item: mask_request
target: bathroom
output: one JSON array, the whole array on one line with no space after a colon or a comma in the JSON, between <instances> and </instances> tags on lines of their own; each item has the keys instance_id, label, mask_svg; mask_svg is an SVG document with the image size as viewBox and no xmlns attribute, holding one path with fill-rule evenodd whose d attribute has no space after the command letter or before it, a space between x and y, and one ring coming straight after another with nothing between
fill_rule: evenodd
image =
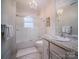
<instances>
[{"instance_id":1,"label":"bathroom","mask_svg":"<svg viewBox=\"0 0 79 59\"><path fill-rule=\"evenodd\" d=\"M1 0L1 37L2 35L1 42L1 59L78 59L78 1L76 0Z\"/></svg>"}]
</instances>

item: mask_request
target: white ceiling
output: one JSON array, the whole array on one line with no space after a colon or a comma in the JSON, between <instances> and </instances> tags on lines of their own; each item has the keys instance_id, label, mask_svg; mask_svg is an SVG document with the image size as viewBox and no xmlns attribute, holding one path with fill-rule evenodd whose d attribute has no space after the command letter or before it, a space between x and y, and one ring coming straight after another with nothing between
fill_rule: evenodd
<instances>
[{"instance_id":1,"label":"white ceiling","mask_svg":"<svg viewBox=\"0 0 79 59\"><path fill-rule=\"evenodd\" d=\"M46 8L45 7L50 1L51 0L37 0L38 2L37 1L37 5L38 3L37 8L34 9L30 7L28 3L32 0L16 0L16 11L21 13L22 11L22 13L25 12L35 13L39 12L42 8Z\"/></svg>"},{"instance_id":2,"label":"white ceiling","mask_svg":"<svg viewBox=\"0 0 79 59\"><path fill-rule=\"evenodd\" d=\"M31 13L37 13L42 9L46 7L52 0L35 0L39 2L37 2L38 5L36 9L30 8L29 4L28 6L29 1L32 1L30 0L16 0L16 12L21 13L26 13L24 12L28 13L26 12ZM55 4L56 2L56 5L57 8L64 6L69 5L74 2L77 2L77 0L56 0Z\"/></svg>"}]
</instances>

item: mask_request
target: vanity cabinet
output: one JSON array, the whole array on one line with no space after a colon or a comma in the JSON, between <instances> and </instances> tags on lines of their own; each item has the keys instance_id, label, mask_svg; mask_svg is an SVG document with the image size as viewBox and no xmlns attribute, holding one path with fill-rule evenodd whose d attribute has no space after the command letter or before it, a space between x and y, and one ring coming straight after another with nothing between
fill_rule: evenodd
<instances>
[{"instance_id":1,"label":"vanity cabinet","mask_svg":"<svg viewBox=\"0 0 79 59\"><path fill-rule=\"evenodd\" d=\"M43 40L43 59L49 59L49 42L45 40Z\"/></svg>"},{"instance_id":2,"label":"vanity cabinet","mask_svg":"<svg viewBox=\"0 0 79 59\"><path fill-rule=\"evenodd\" d=\"M45 39L43 41L43 56L42 54L43 58L41 59L78 59L78 52L75 51L66 47L61 47L61 46L57 44L52 42Z\"/></svg>"},{"instance_id":3,"label":"vanity cabinet","mask_svg":"<svg viewBox=\"0 0 79 59\"><path fill-rule=\"evenodd\" d=\"M59 47L54 44L50 43L50 59L65 59L65 57L66 51Z\"/></svg>"},{"instance_id":4,"label":"vanity cabinet","mask_svg":"<svg viewBox=\"0 0 79 59\"><path fill-rule=\"evenodd\" d=\"M75 52L70 50L66 50L57 45L50 43L50 59L78 59L76 55L75 57Z\"/></svg>"},{"instance_id":5,"label":"vanity cabinet","mask_svg":"<svg viewBox=\"0 0 79 59\"><path fill-rule=\"evenodd\" d=\"M55 53L54 52L50 52L50 59L63 59Z\"/></svg>"}]
</instances>

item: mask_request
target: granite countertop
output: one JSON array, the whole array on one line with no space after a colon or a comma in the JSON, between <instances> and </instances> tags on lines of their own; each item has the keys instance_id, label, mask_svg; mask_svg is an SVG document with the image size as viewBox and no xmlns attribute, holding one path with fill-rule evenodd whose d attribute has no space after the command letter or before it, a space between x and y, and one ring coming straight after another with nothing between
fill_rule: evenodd
<instances>
[{"instance_id":1,"label":"granite countertop","mask_svg":"<svg viewBox=\"0 0 79 59\"><path fill-rule=\"evenodd\" d=\"M56 37L49 35L45 35L40 38L43 38L49 41L50 42L55 44L63 48L69 50L73 50L71 51L75 50L73 51L78 52L78 39L68 38L72 40L68 41L60 41L56 40Z\"/></svg>"}]
</instances>

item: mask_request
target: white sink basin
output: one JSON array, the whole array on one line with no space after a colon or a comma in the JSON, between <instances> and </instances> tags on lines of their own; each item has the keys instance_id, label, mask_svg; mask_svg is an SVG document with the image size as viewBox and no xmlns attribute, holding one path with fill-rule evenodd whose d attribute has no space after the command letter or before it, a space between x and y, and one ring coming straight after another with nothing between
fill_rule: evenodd
<instances>
[{"instance_id":1,"label":"white sink basin","mask_svg":"<svg viewBox=\"0 0 79 59\"><path fill-rule=\"evenodd\" d=\"M44 36L50 39L54 38L55 40L60 41L70 41L72 39L65 37L63 37L55 35L46 35Z\"/></svg>"},{"instance_id":2,"label":"white sink basin","mask_svg":"<svg viewBox=\"0 0 79 59\"><path fill-rule=\"evenodd\" d=\"M70 39L66 37L64 37L56 36L56 40L61 41L70 41Z\"/></svg>"}]
</instances>

